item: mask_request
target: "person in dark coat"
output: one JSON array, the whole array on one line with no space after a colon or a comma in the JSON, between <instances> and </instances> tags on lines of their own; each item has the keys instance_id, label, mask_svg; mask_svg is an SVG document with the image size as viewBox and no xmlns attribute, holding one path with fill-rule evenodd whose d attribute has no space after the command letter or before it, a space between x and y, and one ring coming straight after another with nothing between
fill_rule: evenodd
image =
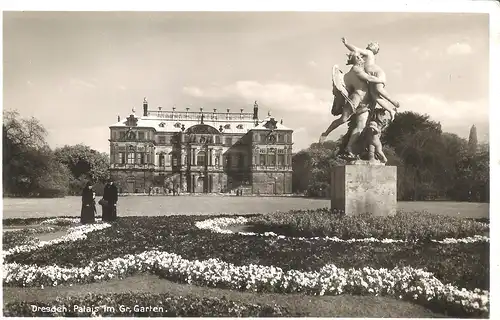
<instances>
[{"instance_id":1,"label":"person in dark coat","mask_svg":"<svg viewBox=\"0 0 500 320\"><path fill-rule=\"evenodd\" d=\"M96 211L95 202L95 194L93 190L92 183L88 182L83 190L82 195L81 221L82 225L83 224L95 223L95 215Z\"/></svg>"},{"instance_id":2,"label":"person in dark coat","mask_svg":"<svg viewBox=\"0 0 500 320\"><path fill-rule=\"evenodd\" d=\"M118 191L116 186L113 181L109 179L107 184L105 185L103 195L103 200L105 200L105 204L102 209L103 214L102 215L102 221L112 221L116 220L117 216L116 206L118 199Z\"/></svg>"}]
</instances>

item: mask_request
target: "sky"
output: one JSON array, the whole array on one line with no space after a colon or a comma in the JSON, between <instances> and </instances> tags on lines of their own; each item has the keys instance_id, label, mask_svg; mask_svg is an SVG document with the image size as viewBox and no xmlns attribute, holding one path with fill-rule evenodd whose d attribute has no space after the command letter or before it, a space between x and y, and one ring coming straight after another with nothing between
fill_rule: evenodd
<instances>
[{"instance_id":1,"label":"sky","mask_svg":"<svg viewBox=\"0 0 500 320\"><path fill-rule=\"evenodd\" d=\"M342 36L353 44L364 48L369 41L378 41L381 47L376 62L387 74L386 91L402 104L399 111L412 111L429 115L431 119L440 122L443 130L468 139L470 127L476 124L479 142L489 141L489 21L487 13L397 13L312 12L3 12L3 109L16 110L24 117L37 117L48 131L47 140L52 148L82 143L102 152L109 152L109 126L115 123L119 114L123 120L134 108L141 113L143 97L147 97L151 109L169 110L174 106L179 110L202 108L251 112L256 99L260 107L260 118L265 117L268 112L294 130L294 152L306 148L317 139L334 118L330 113L332 100L331 68L336 65L346 72L346 50L341 41ZM348 129L345 124L333 132L328 139L336 139Z\"/></svg>"}]
</instances>

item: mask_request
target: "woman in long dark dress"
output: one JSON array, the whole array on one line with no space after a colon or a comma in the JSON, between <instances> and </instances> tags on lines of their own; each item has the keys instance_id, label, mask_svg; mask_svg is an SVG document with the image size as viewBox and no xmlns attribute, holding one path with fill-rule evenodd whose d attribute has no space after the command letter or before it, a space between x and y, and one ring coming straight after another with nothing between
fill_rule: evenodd
<instances>
[{"instance_id":1,"label":"woman in long dark dress","mask_svg":"<svg viewBox=\"0 0 500 320\"><path fill-rule=\"evenodd\" d=\"M81 224L95 223L95 214L96 210L95 203L95 198L91 182L88 182L83 190L82 195Z\"/></svg>"}]
</instances>

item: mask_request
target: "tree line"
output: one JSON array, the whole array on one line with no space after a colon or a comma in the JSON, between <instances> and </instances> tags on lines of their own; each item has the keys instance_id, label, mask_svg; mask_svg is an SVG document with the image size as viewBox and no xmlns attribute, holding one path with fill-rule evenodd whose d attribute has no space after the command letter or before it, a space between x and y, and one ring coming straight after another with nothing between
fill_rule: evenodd
<instances>
[{"instance_id":1,"label":"tree line","mask_svg":"<svg viewBox=\"0 0 500 320\"><path fill-rule=\"evenodd\" d=\"M489 144L478 144L476 126L471 126L469 140L461 138L455 134L442 131L440 123L431 120L428 115L423 115L413 112L403 112L396 115L394 120L383 133L381 138L388 161L387 165L397 166L398 172L398 200L408 201L433 200L473 201L484 202L489 202ZM304 193L309 196L329 196L331 166L344 164L346 162L336 158L337 153L343 137L335 141L328 141L322 144L314 143L308 148L297 153L293 157L293 188L295 193Z\"/></svg>"},{"instance_id":2,"label":"tree line","mask_svg":"<svg viewBox=\"0 0 500 320\"><path fill-rule=\"evenodd\" d=\"M476 127L472 125L468 141L454 134L442 131L440 123L431 120L429 116L411 112L404 112L397 114L382 135L382 140L389 165L398 166L398 200L425 200L442 199L458 201L489 201L489 145L478 143ZM61 197L67 195L79 195L87 181L92 181L98 194L102 193L104 184L109 176L109 156L81 144L52 149L46 143L47 131L36 118L22 118L17 111L3 111L3 196L22 197ZM346 163L336 157L343 137L335 141L328 141L322 144L314 143L308 148L293 155L293 191L311 196L328 196L330 185L330 167Z\"/></svg>"},{"instance_id":3,"label":"tree line","mask_svg":"<svg viewBox=\"0 0 500 320\"><path fill-rule=\"evenodd\" d=\"M109 156L105 153L101 153L81 144L70 146L66 146L52 150L46 143L47 131L37 118L22 118L17 111L4 110L3 115L3 195L13 197L62 197L68 195L80 195L85 184L89 181L94 182L96 194L101 194L105 183L109 175Z\"/></svg>"}]
</instances>

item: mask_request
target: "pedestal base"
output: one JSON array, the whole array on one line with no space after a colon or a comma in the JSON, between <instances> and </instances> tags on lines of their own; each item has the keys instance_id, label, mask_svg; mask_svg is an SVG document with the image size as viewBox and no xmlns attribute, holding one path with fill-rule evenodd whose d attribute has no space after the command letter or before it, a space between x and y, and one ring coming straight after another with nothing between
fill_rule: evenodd
<instances>
[{"instance_id":1,"label":"pedestal base","mask_svg":"<svg viewBox=\"0 0 500 320\"><path fill-rule=\"evenodd\" d=\"M339 210L348 215L353 215L367 213L379 216L392 216L396 214L397 202L397 167L393 166L374 165L366 164L357 164L353 165L337 166L332 168L331 179L331 210Z\"/></svg>"}]
</instances>

